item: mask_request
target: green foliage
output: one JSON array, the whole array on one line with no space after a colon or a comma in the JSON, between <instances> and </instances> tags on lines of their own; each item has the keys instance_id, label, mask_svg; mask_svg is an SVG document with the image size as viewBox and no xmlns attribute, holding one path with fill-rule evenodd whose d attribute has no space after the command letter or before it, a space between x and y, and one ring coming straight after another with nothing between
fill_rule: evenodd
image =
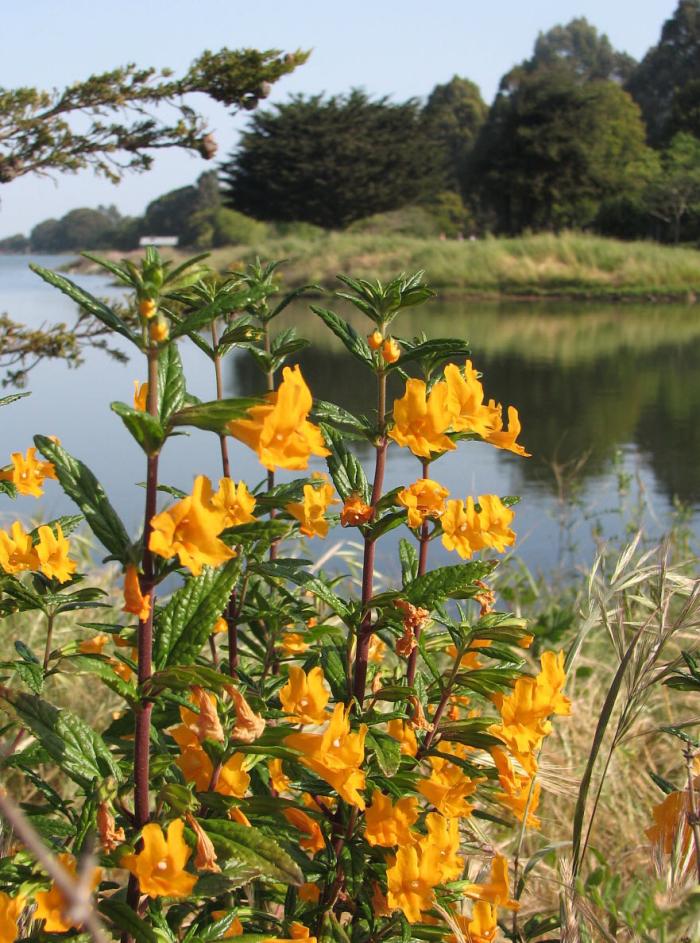
<instances>
[{"instance_id":1,"label":"green foliage","mask_svg":"<svg viewBox=\"0 0 700 943\"><path fill-rule=\"evenodd\" d=\"M415 100L394 104L385 98L374 100L358 89L344 96L293 97L289 102L255 114L238 148L224 167L223 178L227 188L227 201L234 209L265 221L305 221L328 229L344 227L355 220L412 203L441 188L440 154L428 145L420 104Z\"/></svg>"},{"instance_id":2,"label":"green foliage","mask_svg":"<svg viewBox=\"0 0 700 943\"><path fill-rule=\"evenodd\" d=\"M478 134L486 118L488 110L477 85L469 80L455 75L448 83L436 85L429 95L423 110L423 116L427 133L432 143L445 156L445 184L450 190L459 191L465 178L471 153Z\"/></svg>"}]
</instances>

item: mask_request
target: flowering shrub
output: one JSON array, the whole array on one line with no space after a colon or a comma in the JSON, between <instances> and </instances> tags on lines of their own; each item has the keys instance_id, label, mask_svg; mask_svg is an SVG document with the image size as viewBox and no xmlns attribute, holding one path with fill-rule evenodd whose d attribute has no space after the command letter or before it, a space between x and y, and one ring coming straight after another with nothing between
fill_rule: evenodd
<instances>
[{"instance_id":1,"label":"flowering shrub","mask_svg":"<svg viewBox=\"0 0 700 943\"><path fill-rule=\"evenodd\" d=\"M523 620L497 609L488 581L497 554L515 543L513 497L452 495L439 482L439 458L459 448L501 448L525 457L517 409L489 402L465 344L458 340L402 339L389 331L404 308L425 302L431 294L418 275L376 285L344 277L340 297L368 318L368 338L327 307L311 306L376 385L376 413L358 417L329 402L314 401L299 367L284 362L305 344L291 327L272 336L273 323L292 297L273 305L275 266L256 266L225 281L215 281L190 264L173 270L150 250L140 265L103 263L135 295L141 330L62 276L37 268L39 275L75 300L146 356L147 379L136 383L134 402L111 405L145 455L146 483L143 533L130 536L93 473L56 440L42 435L0 475L4 492L40 495L47 479L55 479L81 512L27 532L19 521L0 533L3 612L38 610L47 622L43 659L17 640L18 660L5 664L6 766L34 787L36 799L21 812L3 795L0 807L17 832L0 861L0 943L67 933L193 943L238 936L243 940L495 940L520 904L516 876L489 836L489 827L537 828L537 757L554 715L569 714L562 653L544 652L538 674L526 673L524 654L532 639ZM123 572L123 614L90 624L93 635L54 650L51 630L63 613L100 606L102 591L87 587L70 554L69 535L82 520ZM188 495L159 481L158 459L170 436L188 427L209 430L223 460L219 486L198 474ZM292 553L295 534L322 540L337 522L360 533L364 548L361 594L357 599L348 578L325 575ZM73 685L105 684L124 704L104 730L44 699L45 680L70 671ZM235 346L248 350L267 377L268 393L263 399L225 399L221 387L221 359ZM211 361L219 396L202 403L188 393L177 344L194 342ZM377 593L374 585L375 547L386 532L404 528L399 544L402 583ZM400 447L416 455L416 480L389 492L383 486L387 458ZM235 478L231 439L254 451L268 474L257 489ZM345 443L351 438L371 442L376 457L371 479ZM312 455L325 459L327 470L276 483L276 469L307 472ZM449 566L429 567L430 544L438 540L457 557ZM405 392L392 404L387 402L387 376L393 371L405 380Z\"/></svg>"}]
</instances>

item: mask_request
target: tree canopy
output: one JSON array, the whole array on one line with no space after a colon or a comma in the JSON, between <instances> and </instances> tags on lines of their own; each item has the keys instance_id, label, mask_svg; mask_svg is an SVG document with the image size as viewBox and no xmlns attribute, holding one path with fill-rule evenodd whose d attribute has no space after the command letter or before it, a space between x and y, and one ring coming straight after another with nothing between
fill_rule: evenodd
<instances>
[{"instance_id":1,"label":"tree canopy","mask_svg":"<svg viewBox=\"0 0 700 943\"><path fill-rule=\"evenodd\" d=\"M651 155L645 143L645 130L638 107L620 86L612 82L598 80L580 84L559 70L542 70L520 80L520 86L509 94L499 93L479 140L475 163L478 185L487 212L491 210L495 229L515 233L526 227L541 229L587 226L592 222L605 199L642 185Z\"/></svg>"},{"instance_id":2,"label":"tree canopy","mask_svg":"<svg viewBox=\"0 0 700 943\"><path fill-rule=\"evenodd\" d=\"M698 94L700 90L700 0L680 0L673 16L664 23L659 42L649 50L627 83L627 89L640 105L648 130L649 142L656 146L666 144L676 131L689 131L700 135L700 112L698 108Z\"/></svg>"},{"instance_id":3,"label":"tree canopy","mask_svg":"<svg viewBox=\"0 0 700 943\"><path fill-rule=\"evenodd\" d=\"M428 97L423 113L427 133L433 145L445 156L445 184L450 190L458 191L462 188L470 155L480 129L485 121L488 111L478 86L468 79L455 75L448 83L436 85Z\"/></svg>"},{"instance_id":4,"label":"tree canopy","mask_svg":"<svg viewBox=\"0 0 700 943\"><path fill-rule=\"evenodd\" d=\"M261 220L310 222L327 228L342 228L357 219L419 201L442 187L444 175L444 158L437 148L428 147L422 109L417 99L395 104L387 98L372 100L363 91L355 89L345 96L294 96L289 102L256 112L236 151L224 165L222 176L230 207Z\"/></svg>"}]
</instances>

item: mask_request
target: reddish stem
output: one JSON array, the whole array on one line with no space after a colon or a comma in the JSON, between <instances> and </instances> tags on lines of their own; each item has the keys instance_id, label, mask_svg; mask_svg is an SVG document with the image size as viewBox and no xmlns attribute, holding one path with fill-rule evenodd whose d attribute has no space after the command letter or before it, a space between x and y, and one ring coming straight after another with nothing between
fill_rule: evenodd
<instances>
[{"instance_id":1,"label":"reddish stem","mask_svg":"<svg viewBox=\"0 0 700 943\"><path fill-rule=\"evenodd\" d=\"M139 579L142 596L150 595L149 615L146 620L139 621L137 640L138 661L137 676L140 690L152 675L153 624L155 575L154 557L149 548L152 520L156 512L158 473L158 453L147 456L146 494L143 537L142 574ZM140 829L149 821L150 726L152 709L152 701L143 696L135 710L134 771L134 803L136 827ZM154 416L158 416L158 348L148 348L148 412ZM137 911L140 894L138 880L131 876L126 899L133 909Z\"/></svg>"},{"instance_id":2,"label":"reddish stem","mask_svg":"<svg viewBox=\"0 0 700 943\"><path fill-rule=\"evenodd\" d=\"M424 575L427 570L427 563L429 539L429 528L427 519L422 522L420 535L419 546L418 577ZM413 685L417 668L418 649L417 645L421 630L420 626L416 626L414 633L416 645L412 650L409 657L407 669L407 684L409 687ZM429 479L430 463L429 459L422 459L422 479Z\"/></svg>"},{"instance_id":3,"label":"reddish stem","mask_svg":"<svg viewBox=\"0 0 700 943\"><path fill-rule=\"evenodd\" d=\"M218 340L218 332L215 320L211 322L211 330L212 344L214 351L214 363L216 386L217 400L223 399L223 384L221 358L217 352ZM223 473L224 477L230 478L230 464L228 450L227 438L225 434L219 434L221 452Z\"/></svg>"},{"instance_id":4,"label":"reddish stem","mask_svg":"<svg viewBox=\"0 0 700 943\"><path fill-rule=\"evenodd\" d=\"M373 583L375 552L375 540L370 536L366 536L364 546L361 605L364 615L358 631L355 662L353 693L360 707L364 702L369 654L369 649L373 632L372 616L369 604L373 595ZM372 521L376 513L376 506L382 494L388 443L385 432L386 394L386 375L380 374L378 378L378 422L380 437L376 446L374 478L371 499Z\"/></svg>"}]
</instances>

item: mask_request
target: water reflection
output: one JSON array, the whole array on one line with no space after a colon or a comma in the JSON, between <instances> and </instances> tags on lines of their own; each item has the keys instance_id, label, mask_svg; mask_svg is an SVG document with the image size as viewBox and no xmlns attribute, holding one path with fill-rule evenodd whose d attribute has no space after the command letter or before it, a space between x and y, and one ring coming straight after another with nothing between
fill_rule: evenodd
<instances>
[{"instance_id":1,"label":"water reflection","mask_svg":"<svg viewBox=\"0 0 700 943\"><path fill-rule=\"evenodd\" d=\"M474 363L483 371L487 395L518 406L524 429L522 438L535 460L517 464L526 491L529 483L555 488L550 463L566 464L588 456L580 472L583 480L597 478L607 470L616 451L635 446L654 471L661 490L670 501L675 497L692 504L700 503L700 425L695 418L700 414L700 319L692 306L623 306L603 308L550 303L510 305L436 304L421 314L411 311L401 322L407 337L422 329L430 336L461 334L470 338ZM371 413L374 408L374 386L366 372L302 305L291 310L285 324L296 323L301 333L313 339L315 344L297 357L315 397L331 400L355 412ZM238 356L231 362L232 386L238 394L261 391L265 385L251 358ZM402 395L403 383L394 374L390 396Z\"/></svg>"}]
</instances>

